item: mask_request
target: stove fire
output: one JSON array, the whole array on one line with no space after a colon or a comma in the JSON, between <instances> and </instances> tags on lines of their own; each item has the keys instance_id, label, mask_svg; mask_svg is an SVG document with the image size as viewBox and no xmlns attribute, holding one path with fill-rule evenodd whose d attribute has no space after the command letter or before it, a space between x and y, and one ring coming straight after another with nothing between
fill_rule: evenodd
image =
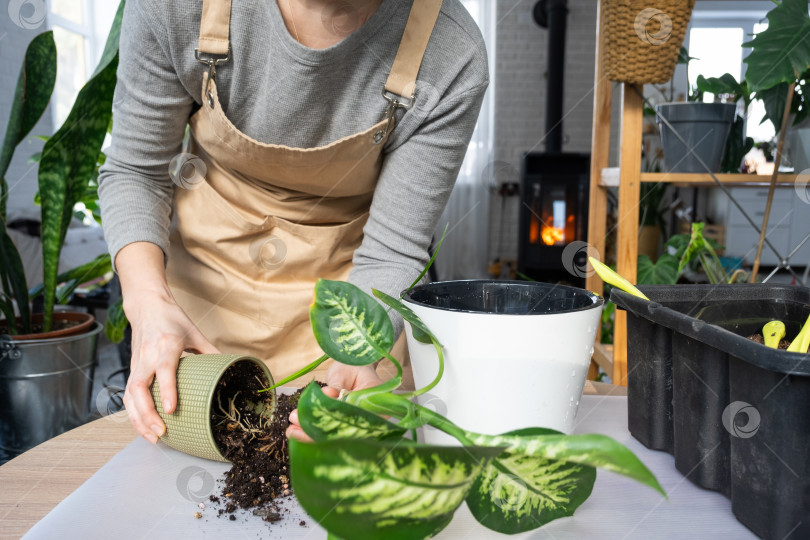
<instances>
[{"instance_id":1,"label":"stove fire","mask_svg":"<svg viewBox=\"0 0 810 540\"><path fill-rule=\"evenodd\" d=\"M522 185L524 201L521 213L521 238L519 246L519 266L527 276L543 281L559 280L577 284L580 277L566 270L562 254L565 247L572 242L585 239L587 228L587 193L589 186L589 156L585 154L532 154L524 156Z\"/></svg>"}]
</instances>

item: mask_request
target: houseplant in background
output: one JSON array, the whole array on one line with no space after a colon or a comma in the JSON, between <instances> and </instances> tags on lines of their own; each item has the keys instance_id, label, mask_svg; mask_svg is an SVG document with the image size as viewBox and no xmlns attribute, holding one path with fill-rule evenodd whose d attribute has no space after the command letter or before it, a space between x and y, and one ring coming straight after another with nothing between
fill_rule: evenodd
<instances>
[{"instance_id":1,"label":"houseplant in background","mask_svg":"<svg viewBox=\"0 0 810 540\"><path fill-rule=\"evenodd\" d=\"M736 106L732 103L705 103L701 102L703 89L689 86L686 102L677 102L663 103L656 106L662 143L665 172L693 173L705 171L698 160L689 151L690 147L706 163L713 172L720 170L725 146L733 121ZM679 63L686 65L686 76L688 85L688 64L691 58L683 47L679 59ZM673 128L685 140L686 145L673 134Z\"/></svg>"},{"instance_id":2,"label":"houseplant in background","mask_svg":"<svg viewBox=\"0 0 810 540\"><path fill-rule=\"evenodd\" d=\"M737 114L732 124L723 155L720 172L729 173L739 173L744 158L754 145L754 140L744 134L748 108L753 99L746 80L740 83L731 75L727 73L717 78L706 78L699 74L697 80L697 87L702 92L715 94L715 99L728 100L722 102L739 103L742 99L742 112Z\"/></svg>"},{"instance_id":3,"label":"houseplant in background","mask_svg":"<svg viewBox=\"0 0 810 540\"><path fill-rule=\"evenodd\" d=\"M5 227L7 184L4 178L0 226L0 310L3 315L0 344L0 412L0 446L12 452L22 451L84 421L86 417L97 337L103 328L88 316L86 327L78 329L62 322L64 315L53 307L67 298L78 285L109 273L111 269L109 256L105 255L62 274L58 273L59 257L76 202L81 198L91 177L111 119L118 53L118 43L123 6L122 2L116 15L99 66L79 93L66 121L43 147L38 174L41 212L43 283L28 292L21 259ZM4 176L16 146L32 129L48 104L56 71L56 49L51 32L45 32L33 40L26 53L3 145L0 176ZM42 294L44 307L42 314L32 314L30 300ZM49 334L53 329L79 333L63 337Z\"/></svg>"}]
</instances>

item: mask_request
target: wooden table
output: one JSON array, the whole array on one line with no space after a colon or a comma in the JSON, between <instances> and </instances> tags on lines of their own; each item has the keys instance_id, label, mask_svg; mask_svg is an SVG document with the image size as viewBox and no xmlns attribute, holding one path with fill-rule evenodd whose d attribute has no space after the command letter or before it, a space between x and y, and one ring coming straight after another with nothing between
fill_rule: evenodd
<instances>
[{"instance_id":1,"label":"wooden table","mask_svg":"<svg viewBox=\"0 0 810 540\"><path fill-rule=\"evenodd\" d=\"M89 423L54 438L24 453L0 467L0 539L18 539L105 464L117 453L131 443L138 436L130 425L124 411ZM587 380L584 393L590 395L626 395L626 388Z\"/></svg>"}]
</instances>

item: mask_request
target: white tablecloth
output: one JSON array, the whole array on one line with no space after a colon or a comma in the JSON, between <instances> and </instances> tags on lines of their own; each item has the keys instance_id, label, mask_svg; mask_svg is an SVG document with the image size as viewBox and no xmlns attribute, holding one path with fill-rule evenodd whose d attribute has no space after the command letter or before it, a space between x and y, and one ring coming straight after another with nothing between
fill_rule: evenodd
<instances>
[{"instance_id":1,"label":"white tablecloth","mask_svg":"<svg viewBox=\"0 0 810 540\"><path fill-rule=\"evenodd\" d=\"M290 511L281 522L269 524L246 512L238 512L236 522L216 515L216 508L206 500L210 493L217 493L214 483L229 465L191 457L161 445L153 446L139 438L123 450L28 532L25 539L75 539L102 538L119 539L234 538L325 539L327 534L290 499L282 506ZM731 511L730 503L723 495L697 487L675 470L673 458L669 454L648 450L630 436L626 426L626 397L584 396L577 417L576 433L604 433L627 445L656 475L670 498L665 499L653 490L617 475L599 469L592 496L571 517L559 519L537 530L510 538L559 540L590 539L732 539L736 540L755 539L755 535L736 520ZM472 539L509 538L480 527L463 504L450 524L437 539ZM200 499L206 499L202 519L193 518Z\"/></svg>"}]
</instances>

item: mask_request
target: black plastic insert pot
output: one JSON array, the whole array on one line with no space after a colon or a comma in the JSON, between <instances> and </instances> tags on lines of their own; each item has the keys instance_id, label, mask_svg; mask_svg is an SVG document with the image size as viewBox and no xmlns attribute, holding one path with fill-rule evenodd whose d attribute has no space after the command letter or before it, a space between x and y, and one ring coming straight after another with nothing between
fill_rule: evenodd
<instances>
[{"instance_id":1,"label":"black plastic insert pot","mask_svg":"<svg viewBox=\"0 0 810 540\"><path fill-rule=\"evenodd\" d=\"M610 298L628 314L628 424L631 434L648 448L667 451L675 457L676 468L698 486L724 493L731 501L735 517L761 538L779 540L810 539L810 355L771 349L746 338L759 332L766 322L776 319L785 322L788 340L794 338L810 312L810 289L780 285L753 284L749 285L688 285L639 287L654 302L649 302L614 289Z\"/></svg>"},{"instance_id":2,"label":"black plastic insert pot","mask_svg":"<svg viewBox=\"0 0 810 540\"><path fill-rule=\"evenodd\" d=\"M438 309L479 313L518 315L554 314L584 310L602 306L604 302L603 298L589 291L574 287L562 285L537 282L498 280L453 280L455 281L436 282L417 286L405 294L404 299L410 302Z\"/></svg>"}]
</instances>

